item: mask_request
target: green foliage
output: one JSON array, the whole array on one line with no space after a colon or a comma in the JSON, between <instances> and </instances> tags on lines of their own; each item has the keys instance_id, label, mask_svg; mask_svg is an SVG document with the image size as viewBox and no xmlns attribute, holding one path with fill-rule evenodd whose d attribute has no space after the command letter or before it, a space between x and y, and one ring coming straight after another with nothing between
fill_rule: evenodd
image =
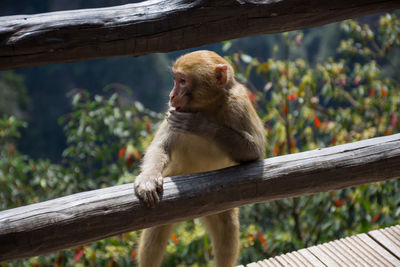
<instances>
[{"instance_id":1,"label":"green foliage","mask_svg":"<svg viewBox=\"0 0 400 267\"><path fill-rule=\"evenodd\" d=\"M76 93L73 99L73 105L74 111L70 114L61 118L60 123L65 124L64 128L67 138L67 147L63 153L63 162L65 166L71 170L71 173L75 178L76 187L81 190L92 189L113 184L126 182L130 182L127 178L129 173L137 175L138 163L145 147L149 142L149 134L151 126L151 121L157 119L159 115L144 109L142 105L138 102L134 102L131 106L124 105L116 92L108 98L98 95L91 99L88 92L85 91ZM124 161L126 155L120 155L128 146L133 149L131 157L128 161Z\"/></svg>"},{"instance_id":2,"label":"green foliage","mask_svg":"<svg viewBox=\"0 0 400 267\"><path fill-rule=\"evenodd\" d=\"M303 151L399 132L400 126L398 119L400 107L400 86L399 81L385 73L383 66L388 64L397 67L390 60L388 45L393 49L398 49L398 20L395 15L386 15L380 19L380 34L375 36L369 25L363 25L355 21L347 21L342 24L343 29L349 33L349 39L342 41L339 50L341 57L337 60L331 59L312 67L302 59L289 60L291 51L301 45L302 34L286 33L282 35L283 59L271 58L265 61L254 58L242 52L236 53L228 58L238 73L238 78L251 88L250 96L265 124L267 131L267 145L268 157ZM344 236L398 223L400 211L399 182L395 181L378 183L327 193L254 205L242 208L242 241L243 247L240 260L242 264L316 244L340 238ZM264 77L264 86L261 91L249 81L252 75Z\"/></svg>"},{"instance_id":3,"label":"green foliage","mask_svg":"<svg viewBox=\"0 0 400 267\"><path fill-rule=\"evenodd\" d=\"M28 157L19 153L13 141L20 136L18 128L25 126L25 124L17 120L13 117L4 116L0 121L0 209L6 209L30 203L41 201L60 196L68 185L68 181L71 177L60 166L50 164L49 160L42 160L34 161Z\"/></svg>"},{"instance_id":4,"label":"green foliage","mask_svg":"<svg viewBox=\"0 0 400 267\"><path fill-rule=\"evenodd\" d=\"M13 115L20 119L25 117L25 113L29 100L26 92L26 88L23 77L19 75L12 71L0 72L0 115L5 114L10 116Z\"/></svg>"},{"instance_id":5,"label":"green foliage","mask_svg":"<svg viewBox=\"0 0 400 267\"><path fill-rule=\"evenodd\" d=\"M150 142L152 138L151 131L153 123L160 119L160 115L145 109L140 103L136 102L130 105L123 103L117 93L107 97L97 95L92 99L88 92L80 91L73 97L73 112L60 119L68 139L68 145L63 155L61 164L52 164L47 160L34 160L16 150L15 141L20 137L19 128L27 126L13 117L4 116L0 121L0 209L6 209L41 201L90 189L122 183L133 182L133 175L138 173L139 162L144 149ZM78 265L106 266L117 263L128 266L132 263L138 238L138 232L133 232L80 247L41 257L37 257L24 261L15 261L8 264L10 266L62 266Z\"/></svg>"},{"instance_id":6,"label":"green foliage","mask_svg":"<svg viewBox=\"0 0 400 267\"><path fill-rule=\"evenodd\" d=\"M280 46L276 43L271 48L278 56L265 61L240 51L227 58L235 68L238 80L247 84L251 91L249 95L266 127L268 157L303 151L399 132L400 87L398 73L398 66L394 56L399 50L399 19L393 14L380 17L377 34L372 26L353 21L345 21L341 27L348 35L347 39L341 41L338 49L339 55L312 65L304 59L294 57L303 46L303 40L308 40L307 32L281 34ZM4 116L0 121L0 209L6 209L72 193L120 183L133 182L132 176L138 174L138 164L144 149L151 141L154 122L161 119L160 115L144 109L140 103L125 103L119 95L103 96L97 95L93 97L86 91L80 91L73 97L73 111L60 119L67 137L67 145L60 164L52 164L46 160L34 160L16 150L20 129L27 126L11 116ZM399 223L400 205L399 182L375 183L328 193L247 206L241 209L241 246L240 263L244 264L282 253L349 235ZM139 232L132 232L53 254L5 264L11 266L131 266L134 262ZM177 226L168 244L164 262L164 266L212 266L211 244L203 226L196 219ZM225 50L235 50L234 42L226 42L222 45ZM250 80L262 81L262 86L251 83Z\"/></svg>"}]
</instances>

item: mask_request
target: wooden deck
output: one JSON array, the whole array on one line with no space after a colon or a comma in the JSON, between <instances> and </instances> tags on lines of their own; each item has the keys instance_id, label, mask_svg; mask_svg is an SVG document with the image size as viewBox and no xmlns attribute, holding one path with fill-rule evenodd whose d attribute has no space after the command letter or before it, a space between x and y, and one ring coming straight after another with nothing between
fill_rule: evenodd
<instances>
[{"instance_id":1,"label":"wooden deck","mask_svg":"<svg viewBox=\"0 0 400 267\"><path fill-rule=\"evenodd\" d=\"M301 266L356 266L400 266L400 225L372 231L366 234L359 234L354 236L348 237L311 247L302 249L289 253L253 263L247 264L246 267L261 267Z\"/></svg>"}]
</instances>

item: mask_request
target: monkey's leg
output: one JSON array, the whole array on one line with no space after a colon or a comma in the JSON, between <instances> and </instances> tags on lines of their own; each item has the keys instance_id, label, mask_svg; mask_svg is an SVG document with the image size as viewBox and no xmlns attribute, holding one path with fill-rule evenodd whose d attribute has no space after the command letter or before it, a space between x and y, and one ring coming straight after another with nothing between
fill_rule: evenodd
<instances>
[{"instance_id":1,"label":"monkey's leg","mask_svg":"<svg viewBox=\"0 0 400 267\"><path fill-rule=\"evenodd\" d=\"M239 210L236 208L231 210L201 218L202 222L206 227L211 239L214 257L214 265L217 267L227 267L234 266L237 260L238 255L239 251L239 233L240 227L238 215Z\"/></svg>"},{"instance_id":2,"label":"monkey's leg","mask_svg":"<svg viewBox=\"0 0 400 267\"><path fill-rule=\"evenodd\" d=\"M166 246L171 233L173 229L173 224L169 224L150 228L143 230L139 243L138 256L139 267L153 267L160 266L162 261Z\"/></svg>"}]
</instances>

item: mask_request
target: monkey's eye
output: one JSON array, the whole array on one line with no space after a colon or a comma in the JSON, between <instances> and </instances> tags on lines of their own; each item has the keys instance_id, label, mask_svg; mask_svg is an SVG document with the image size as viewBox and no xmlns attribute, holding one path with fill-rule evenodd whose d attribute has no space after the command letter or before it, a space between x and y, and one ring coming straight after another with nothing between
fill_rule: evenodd
<instances>
[{"instance_id":1,"label":"monkey's eye","mask_svg":"<svg viewBox=\"0 0 400 267\"><path fill-rule=\"evenodd\" d=\"M179 82L182 86L183 85L186 83L186 80L183 78L179 78Z\"/></svg>"}]
</instances>

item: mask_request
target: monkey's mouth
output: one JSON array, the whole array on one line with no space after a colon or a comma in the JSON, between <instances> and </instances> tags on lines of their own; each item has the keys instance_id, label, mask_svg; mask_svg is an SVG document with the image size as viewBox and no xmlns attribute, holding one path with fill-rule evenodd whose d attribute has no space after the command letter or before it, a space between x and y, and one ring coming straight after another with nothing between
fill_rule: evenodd
<instances>
[{"instance_id":1,"label":"monkey's mouth","mask_svg":"<svg viewBox=\"0 0 400 267\"><path fill-rule=\"evenodd\" d=\"M190 114L191 110L190 109L179 106L174 109L178 112L189 112Z\"/></svg>"}]
</instances>

